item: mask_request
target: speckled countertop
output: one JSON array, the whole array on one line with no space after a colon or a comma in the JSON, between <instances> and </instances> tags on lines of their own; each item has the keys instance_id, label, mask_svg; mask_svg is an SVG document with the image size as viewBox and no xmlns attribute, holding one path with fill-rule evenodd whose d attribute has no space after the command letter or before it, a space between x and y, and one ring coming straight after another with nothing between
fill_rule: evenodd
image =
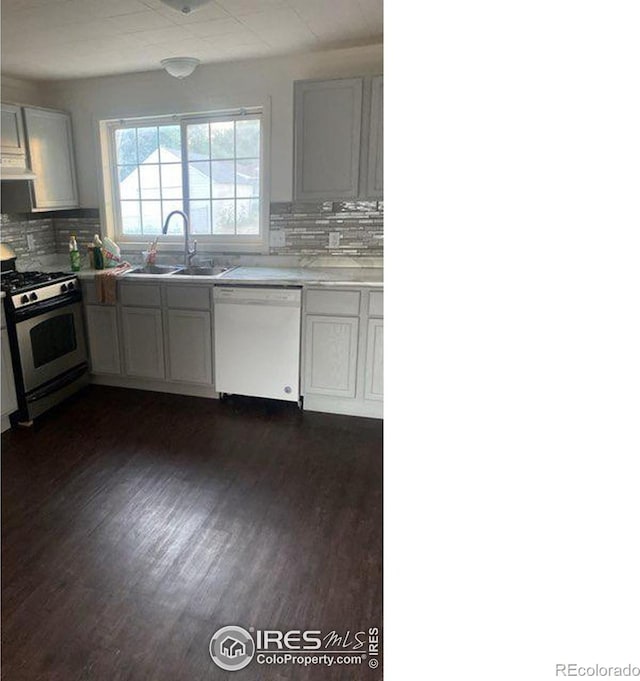
<instances>
[{"instance_id":1,"label":"speckled countertop","mask_svg":"<svg viewBox=\"0 0 640 681\"><path fill-rule=\"evenodd\" d=\"M303 284L324 285L383 286L383 270L379 268L299 268L247 267L239 266L219 275L216 281L222 283L281 285L298 285Z\"/></svg>"},{"instance_id":2,"label":"speckled countertop","mask_svg":"<svg viewBox=\"0 0 640 681\"><path fill-rule=\"evenodd\" d=\"M383 286L383 268L348 267L328 268L247 266L238 266L216 275L207 276L174 274L168 275L147 275L125 274L121 276L121 280L134 281L165 282L170 281L209 284L287 286L315 285L322 286ZM96 270L82 270L76 274L81 280L94 279Z\"/></svg>"}]
</instances>

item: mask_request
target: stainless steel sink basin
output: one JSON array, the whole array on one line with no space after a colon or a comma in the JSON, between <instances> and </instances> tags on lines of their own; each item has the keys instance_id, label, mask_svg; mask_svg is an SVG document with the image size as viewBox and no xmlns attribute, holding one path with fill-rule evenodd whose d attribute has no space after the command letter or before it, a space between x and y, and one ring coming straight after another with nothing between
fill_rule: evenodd
<instances>
[{"instance_id":1,"label":"stainless steel sink basin","mask_svg":"<svg viewBox=\"0 0 640 681\"><path fill-rule=\"evenodd\" d=\"M176 273L185 269L181 266L159 265L146 265L132 269L126 274L135 275L168 275Z\"/></svg>"},{"instance_id":2,"label":"stainless steel sink basin","mask_svg":"<svg viewBox=\"0 0 640 681\"><path fill-rule=\"evenodd\" d=\"M177 275L198 276L217 276L227 271L229 268L221 267L193 266L182 268L174 273Z\"/></svg>"}]
</instances>

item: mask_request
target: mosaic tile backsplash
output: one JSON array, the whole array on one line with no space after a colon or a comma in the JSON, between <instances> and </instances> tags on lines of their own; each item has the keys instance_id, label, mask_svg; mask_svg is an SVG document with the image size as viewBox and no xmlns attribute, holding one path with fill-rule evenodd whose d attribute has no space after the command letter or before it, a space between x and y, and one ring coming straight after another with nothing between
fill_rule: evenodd
<instances>
[{"instance_id":1,"label":"mosaic tile backsplash","mask_svg":"<svg viewBox=\"0 0 640 681\"><path fill-rule=\"evenodd\" d=\"M270 255L329 256L368 256L381 257L383 253L383 201L355 201L351 202L292 203L271 203L270 226ZM18 256L18 266L34 258L67 253L70 234L75 234L82 253L95 234L102 234L98 211L90 208L73 211L62 211L54 213L14 215L0 214L0 236L3 242L11 246ZM337 243L329 244L332 233Z\"/></svg>"},{"instance_id":2,"label":"mosaic tile backsplash","mask_svg":"<svg viewBox=\"0 0 640 681\"><path fill-rule=\"evenodd\" d=\"M354 201L349 202L296 203L272 203L270 221L270 254L275 255L288 255L383 256L383 201ZM337 246L330 246L330 233L339 234Z\"/></svg>"},{"instance_id":3,"label":"mosaic tile backsplash","mask_svg":"<svg viewBox=\"0 0 640 681\"><path fill-rule=\"evenodd\" d=\"M75 234L82 253L95 234L101 232L100 221L96 210L79 210L77 211L61 211L57 213L27 214L0 214L0 237L3 243L10 245L16 253L18 269L24 269L34 266L31 262L39 258L68 253L68 245L71 234Z\"/></svg>"},{"instance_id":4,"label":"mosaic tile backsplash","mask_svg":"<svg viewBox=\"0 0 640 681\"><path fill-rule=\"evenodd\" d=\"M19 263L21 259L52 254L56 252L56 239L52 219L39 217L34 219L25 215L9 215L3 214L0 219L0 231L2 242L12 247L16 254Z\"/></svg>"}]
</instances>

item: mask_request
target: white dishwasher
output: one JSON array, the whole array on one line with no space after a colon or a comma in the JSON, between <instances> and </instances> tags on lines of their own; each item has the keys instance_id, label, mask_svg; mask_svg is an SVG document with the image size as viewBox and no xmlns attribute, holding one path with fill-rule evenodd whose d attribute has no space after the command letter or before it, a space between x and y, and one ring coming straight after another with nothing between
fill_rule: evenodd
<instances>
[{"instance_id":1,"label":"white dishwasher","mask_svg":"<svg viewBox=\"0 0 640 681\"><path fill-rule=\"evenodd\" d=\"M300 338L301 316L301 288L215 286L214 291L215 387L219 393L264 397L298 402L300 395Z\"/></svg>"}]
</instances>

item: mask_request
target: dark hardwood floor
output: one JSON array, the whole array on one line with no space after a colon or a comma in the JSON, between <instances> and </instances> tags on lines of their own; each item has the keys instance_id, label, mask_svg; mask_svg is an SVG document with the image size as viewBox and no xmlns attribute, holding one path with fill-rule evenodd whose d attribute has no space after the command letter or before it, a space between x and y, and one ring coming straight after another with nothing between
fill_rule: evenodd
<instances>
[{"instance_id":1,"label":"dark hardwood floor","mask_svg":"<svg viewBox=\"0 0 640 681\"><path fill-rule=\"evenodd\" d=\"M2 437L2 681L113 681L234 679L238 681L331 680L366 681L382 679L381 669L371 670L367 665L320 667L250 665L239 672L224 672L214 665L207 651L211 635L221 626L232 624L260 629L365 630L382 625L382 424L375 420L300 412L295 405L233 397L227 402L94 386L40 419L33 428L6 432Z\"/></svg>"}]
</instances>

